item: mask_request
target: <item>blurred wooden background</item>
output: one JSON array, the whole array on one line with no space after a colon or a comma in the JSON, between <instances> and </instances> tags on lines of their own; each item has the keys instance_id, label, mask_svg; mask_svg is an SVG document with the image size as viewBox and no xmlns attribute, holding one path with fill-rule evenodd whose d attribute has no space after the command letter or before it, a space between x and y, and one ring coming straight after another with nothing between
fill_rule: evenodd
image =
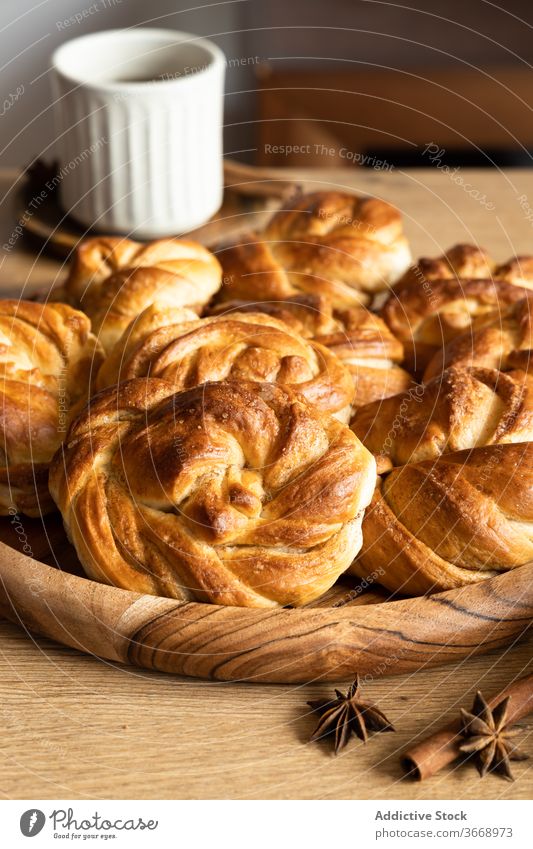
<instances>
[{"instance_id":1,"label":"blurred wooden background","mask_svg":"<svg viewBox=\"0 0 533 849\"><path fill-rule=\"evenodd\" d=\"M257 127L257 163L268 166L385 167L392 161L407 165L430 165L429 154L423 151L431 143L434 156L441 149L440 160L449 162L454 158L461 164L489 164L492 158L498 165L527 164L533 144L533 70L509 67L474 69L455 68L335 71L313 70L279 70L265 64L258 69L259 121Z\"/></svg>"}]
</instances>

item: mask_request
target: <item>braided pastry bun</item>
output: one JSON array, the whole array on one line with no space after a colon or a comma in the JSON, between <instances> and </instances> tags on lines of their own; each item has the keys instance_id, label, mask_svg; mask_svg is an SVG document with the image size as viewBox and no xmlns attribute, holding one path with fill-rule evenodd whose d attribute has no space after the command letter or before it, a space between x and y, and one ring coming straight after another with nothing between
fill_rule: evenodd
<instances>
[{"instance_id":1,"label":"braided pastry bun","mask_svg":"<svg viewBox=\"0 0 533 849\"><path fill-rule=\"evenodd\" d=\"M48 470L50 462L63 437L75 406L88 400L92 372L97 371L102 360L102 352L96 339L90 331L90 322L86 315L63 304L44 305L28 301L0 300L0 330L1 416L2 454L0 462L0 515L21 511L30 516L39 516L55 508L48 491Z\"/></svg>"},{"instance_id":2,"label":"braided pastry bun","mask_svg":"<svg viewBox=\"0 0 533 849\"><path fill-rule=\"evenodd\" d=\"M349 570L364 578L377 574L381 584L393 591L408 595L419 595L477 582L522 565L533 559L533 442L493 445L444 455L436 459L403 466L391 472L376 489L371 505L366 512L363 527L364 543L360 555Z\"/></svg>"},{"instance_id":3,"label":"braided pastry bun","mask_svg":"<svg viewBox=\"0 0 533 849\"><path fill-rule=\"evenodd\" d=\"M96 237L80 242L65 288L68 301L91 316L94 331L108 352L135 316L155 301L163 306L189 307L199 311L219 288L221 281L221 269L217 260L206 248L195 242L176 239L162 239L144 245L130 240L116 237Z\"/></svg>"},{"instance_id":4,"label":"braided pastry bun","mask_svg":"<svg viewBox=\"0 0 533 849\"><path fill-rule=\"evenodd\" d=\"M444 279L491 279L502 280L510 283L528 288L533 288L533 256L520 256L512 258L498 266L484 249L474 245L466 244L459 244L452 247L441 256L436 258L420 258L415 265L411 266L394 287L397 293L405 287L409 288L414 285L423 286L425 281Z\"/></svg>"},{"instance_id":5,"label":"braided pastry bun","mask_svg":"<svg viewBox=\"0 0 533 849\"><path fill-rule=\"evenodd\" d=\"M438 375L445 369L451 366L464 367L477 366L505 371L518 369L529 372L532 368L533 330L533 297L521 299L503 313L497 310L475 321L469 331L451 340L445 348L437 352L427 366L424 375L426 381Z\"/></svg>"},{"instance_id":6,"label":"braided pastry bun","mask_svg":"<svg viewBox=\"0 0 533 849\"><path fill-rule=\"evenodd\" d=\"M446 251L442 256L433 258L423 257L410 267L394 287L396 292L418 285L422 286L425 281L444 279L492 279L495 271L495 263L485 250L475 245L465 244L457 244Z\"/></svg>"},{"instance_id":7,"label":"braided pastry bun","mask_svg":"<svg viewBox=\"0 0 533 849\"><path fill-rule=\"evenodd\" d=\"M351 373L355 389L352 406L358 407L375 400L393 395L409 388L413 383L412 377L397 364L403 360L403 346L393 335L380 317L361 307L335 309L328 299L320 295L303 294L292 298L278 301L234 301L218 305L213 309L214 314L230 316L235 312L263 312L288 324L295 332L324 346L337 355Z\"/></svg>"},{"instance_id":8,"label":"braided pastry bun","mask_svg":"<svg viewBox=\"0 0 533 849\"><path fill-rule=\"evenodd\" d=\"M511 259L495 268L493 276L497 279L503 280L528 289L533 289L533 256L519 256Z\"/></svg>"},{"instance_id":9,"label":"braided pastry bun","mask_svg":"<svg viewBox=\"0 0 533 849\"><path fill-rule=\"evenodd\" d=\"M283 322L262 313L233 313L229 316L218 316L191 320L183 317L183 311L168 309L161 312L155 305L143 313L123 335L102 367L97 382L98 389L135 377L157 377L171 382L174 392L209 382L228 379L275 383L290 387L322 412L333 414L346 423L350 417L350 407L354 392L350 374L337 357L321 344L303 339Z\"/></svg>"},{"instance_id":10,"label":"braided pastry bun","mask_svg":"<svg viewBox=\"0 0 533 849\"><path fill-rule=\"evenodd\" d=\"M397 209L382 200L333 191L323 191L300 196L290 208L278 211L261 233L242 236L239 243L219 252L224 284L219 294L219 300L250 299L272 300L288 298L300 292L323 295L329 298L335 306L346 307L369 302L374 293L388 288L406 269L410 261L410 251L403 232L401 216Z\"/></svg>"},{"instance_id":11,"label":"braided pastry bun","mask_svg":"<svg viewBox=\"0 0 533 849\"><path fill-rule=\"evenodd\" d=\"M50 489L63 515L66 529L88 574L97 580L140 592L220 604L270 608L307 603L323 594L347 568L361 546L361 514L370 500L376 482L375 460L349 429L330 416L321 416L290 390L271 384L225 382L211 383L169 396L169 383L154 378L130 380L95 397L88 410L75 421L51 468Z\"/></svg>"},{"instance_id":12,"label":"braided pastry bun","mask_svg":"<svg viewBox=\"0 0 533 849\"><path fill-rule=\"evenodd\" d=\"M406 390L413 386L413 380L410 374L397 364L403 360L403 346L389 330L380 317L363 308L352 308L344 311L337 311L338 318L342 325L342 329L328 334L317 336L315 339L337 355L350 372L355 388L355 394L352 404L354 409L373 401L385 398Z\"/></svg>"},{"instance_id":13,"label":"braided pastry bun","mask_svg":"<svg viewBox=\"0 0 533 849\"><path fill-rule=\"evenodd\" d=\"M405 355L404 366L414 372L421 372L432 358L456 337L466 332L473 322L481 317L493 314L495 310L504 311L511 305L527 295L527 289L499 279L436 279L403 287L397 291L392 292L381 311L381 315L392 332L404 345Z\"/></svg>"},{"instance_id":14,"label":"braided pastry bun","mask_svg":"<svg viewBox=\"0 0 533 849\"><path fill-rule=\"evenodd\" d=\"M434 459L444 453L493 444L533 441L533 378L520 371L504 374L495 370L479 368L466 369L451 368L424 386L417 386L410 392L370 404L357 410L351 424L352 430L377 459L378 473L387 472L394 466Z\"/></svg>"}]
</instances>

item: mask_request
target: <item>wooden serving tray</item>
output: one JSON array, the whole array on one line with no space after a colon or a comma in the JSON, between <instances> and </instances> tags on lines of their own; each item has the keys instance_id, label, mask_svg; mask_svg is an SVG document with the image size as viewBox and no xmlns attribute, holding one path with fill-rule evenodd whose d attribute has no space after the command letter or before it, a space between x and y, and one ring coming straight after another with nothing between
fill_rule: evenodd
<instances>
[{"instance_id":1,"label":"wooden serving tray","mask_svg":"<svg viewBox=\"0 0 533 849\"><path fill-rule=\"evenodd\" d=\"M533 621L533 563L480 583L427 597L393 600L378 588L367 589L354 581L341 581L311 608L262 610L179 602L166 598L142 595L87 580L64 533L58 514L39 521L18 517L0 519L0 613L26 629L79 650L113 661L170 673L221 680L284 683L347 679L356 675L394 675L461 660L505 645L523 636Z\"/></svg>"},{"instance_id":2,"label":"wooden serving tray","mask_svg":"<svg viewBox=\"0 0 533 849\"><path fill-rule=\"evenodd\" d=\"M478 584L422 598L394 599L378 587L365 587L354 580L342 579L314 605L298 609L261 610L188 603L126 591L87 580L64 533L59 514L41 520L13 517L0 518L0 613L24 628L80 650L113 661L160 671L213 679L284 683L347 679L356 675L393 675L460 660L509 644L526 632L533 620L533 563ZM206 244L224 240L247 226L257 226L259 216L298 187L292 179L280 180L278 172L225 162L225 183L231 207L193 235ZM35 218L32 234L61 255L68 255L83 233L74 228L71 232L56 199L52 197L44 217ZM38 168L32 179L37 186L42 176Z\"/></svg>"}]
</instances>

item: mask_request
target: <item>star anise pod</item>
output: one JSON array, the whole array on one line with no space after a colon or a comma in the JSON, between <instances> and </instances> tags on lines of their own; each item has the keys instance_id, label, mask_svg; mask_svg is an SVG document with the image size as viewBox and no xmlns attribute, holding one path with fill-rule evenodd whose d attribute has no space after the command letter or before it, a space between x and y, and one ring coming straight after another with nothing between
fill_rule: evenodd
<instances>
[{"instance_id":1,"label":"star anise pod","mask_svg":"<svg viewBox=\"0 0 533 849\"><path fill-rule=\"evenodd\" d=\"M336 754L346 745L352 733L366 743L370 733L396 730L379 708L373 704L361 701L359 680L358 675L344 696L339 690L335 690L336 698L332 700L322 699L308 702L309 706L320 715L320 720L310 740L314 741L330 736L334 737L334 749Z\"/></svg>"},{"instance_id":2,"label":"star anise pod","mask_svg":"<svg viewBox=\"0 0 533 849\"><path fill-rule=\"evenodd\" d=\"M492 709L488 705L481 693L477 691L471 713L461 708L462 732L465 742L459 746L461 752L474 757L476 766L482 777L489 772L497 773L508 780L514 781L510 765L510 761L519 761L528 759L528 755L518 750L512 741L522 731L519 726L509 726L508 721L508 708L510 697L505 698Z\"/></svg>"}]
</instances>

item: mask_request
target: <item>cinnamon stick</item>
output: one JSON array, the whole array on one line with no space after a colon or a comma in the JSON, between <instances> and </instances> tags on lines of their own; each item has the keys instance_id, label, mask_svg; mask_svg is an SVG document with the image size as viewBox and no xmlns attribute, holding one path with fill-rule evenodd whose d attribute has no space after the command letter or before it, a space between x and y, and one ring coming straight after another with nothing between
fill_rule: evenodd
<instances>
[{"instance_id":1,"label":"cinnamon stick","mask_svg":"<svg viewBox=\"0 0 533 849\"><path fill-rule=\"evenodd\" d=\"M401 762L409 777L419 780L430 778L444 767L452 763L462 755L459 749L462 741L460 718L407 751L402 757ZM514 723L533 711L533 673L514 682L500 693L494 696L488 701L489 707L493 708L506 697L510 696L508 715L509 724Z\"/></svg>"}]
</instances>

